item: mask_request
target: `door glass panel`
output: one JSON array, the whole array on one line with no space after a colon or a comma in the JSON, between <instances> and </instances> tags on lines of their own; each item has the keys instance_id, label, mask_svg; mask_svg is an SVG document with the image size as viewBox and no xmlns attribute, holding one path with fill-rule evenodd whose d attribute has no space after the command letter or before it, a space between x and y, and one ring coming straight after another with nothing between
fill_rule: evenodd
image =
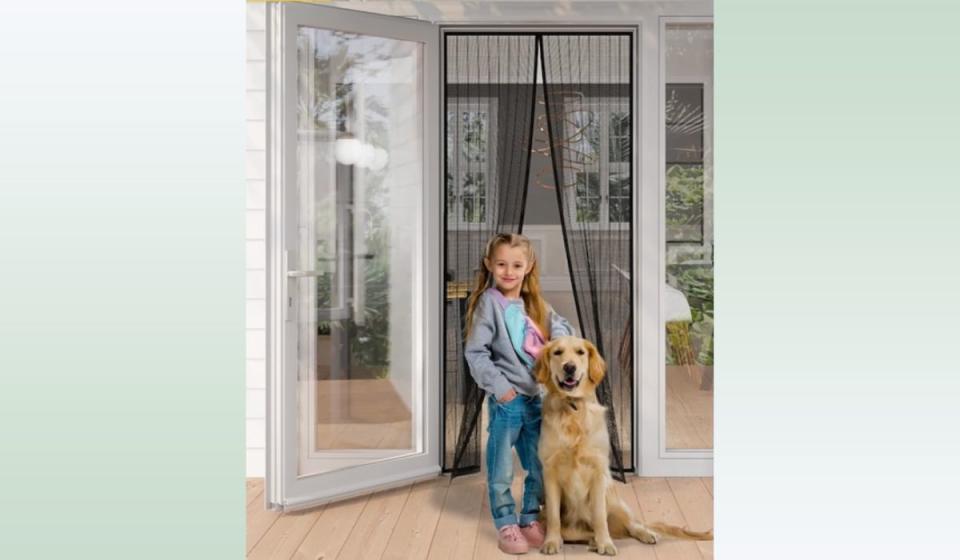
<instances>
[{"instance_id":1,"label":"door glass panel","mask_svg":"<svg viewBox=\"0 0 960 560\"><path fill-rule=\"evenodd\" d=\"M714 330L713 177L712 130L713 52L713 26L708 23L669 24L666 29L665 139L666 273L665 297L663 302L667 344L665 371L666 447L674 449L713 449L713 334Z\"/></svg>"},{"instance_id":2,"label":"door glass panel","mask_svg":"<svg viewBox=\"0 0 960 560\"><path fill-rule=\"evenodd\" d=\"M421 338L418 319L423 178L422 151L421 43L304 27L298 28L298 65L296 233L291 267L301 271L296 281L296 300L300 448L300 476L390 459L423 451L421 387L422 368L416 367Z\"/></svg>"}]
</instances>

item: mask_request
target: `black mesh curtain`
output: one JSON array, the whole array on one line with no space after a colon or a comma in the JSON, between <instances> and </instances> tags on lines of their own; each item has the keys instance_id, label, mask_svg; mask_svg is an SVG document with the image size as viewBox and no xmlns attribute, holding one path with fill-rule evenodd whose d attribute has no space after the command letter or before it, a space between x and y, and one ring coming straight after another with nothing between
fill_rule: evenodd
<instances>
[{"instance_id":1,"label":"black mesh curtain","mask_svg":"<svg viewBox=\"0 0 960 560\"><path fill-rule=\"evenodd\" d=\"M519 233L522 227L529 169L536 86L536 36L532 34L502 34L448 33L445 46L445 216L445 274L447 288L444 331L445 339L443 469L456 475L479 469L481 459L479 418L484 396L469 374L463 355L463 333L466 298L476 275L487 240L496 233Z\"/></svg>"},{"instance_id":2,"label":"black mesh curtain","mask_svg":"<svg viewBox=\"0 0 960 560\"><path fill-rule=\"evenodd\" d=\"M610 410L607 419L611 437L612 466L624 481L623 470L633 470L631 446L633 441L633 367L631 356L633 293L632 288L632 148L631 143L632 71L632 36L628 34L572 34L545 34L540 37L544 93L558 201L572 284L583 337L594 342L608 363L607 375L597 390L598 399Z\"/></svg>"}]
</instances>

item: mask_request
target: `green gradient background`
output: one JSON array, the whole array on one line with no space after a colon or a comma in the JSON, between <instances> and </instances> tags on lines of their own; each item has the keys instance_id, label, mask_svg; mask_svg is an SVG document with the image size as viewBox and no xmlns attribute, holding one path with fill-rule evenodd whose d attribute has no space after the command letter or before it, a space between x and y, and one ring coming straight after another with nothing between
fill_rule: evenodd
<instances>
[{"instance_id":1,"label":"green gradient background","mask_svg":"<svg viewBox=\"0 0 960 560\"><path fill-rule=\"evenodd\" d=\"M716 1L716 7L716 352L716 556L719 560L749 558L943 558L960 509L960 437L960 370L958 364L960 185L955 167L960 144L959 3L943 1Z\"/></svg>"},{"instance_id":2,"label":"green gradient background","mask_svg":"<svg viewBox=\"0 0 960 560\"><path fill-rule=\"evenodd\" d=\"M5 4L0 19L0 234L3 273L0 280L0 557L12 560L40 558L207 559L242 558L244 531L244 134L243 77L245 9L243 2L153 2L55 2Z\"/></svg>"}]
</instances>

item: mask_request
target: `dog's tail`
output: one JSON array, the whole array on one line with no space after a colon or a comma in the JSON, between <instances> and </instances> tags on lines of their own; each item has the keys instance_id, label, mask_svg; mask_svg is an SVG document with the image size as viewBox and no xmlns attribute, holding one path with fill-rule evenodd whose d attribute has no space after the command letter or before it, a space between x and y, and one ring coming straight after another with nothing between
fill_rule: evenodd
<instances>
[{"instance_id":1,"label":"dog's tail","mask_svg":"<svg viewBox=\"0 0 960 560\"><path fill-rule=\"evenodd\" d=\"M681 539L688 540L713 541L713 533L712 529L704 532L698 532L689 530L684 528L663 523L650 523L645 526L655 531Z\"/></svg>"}]
</instances>

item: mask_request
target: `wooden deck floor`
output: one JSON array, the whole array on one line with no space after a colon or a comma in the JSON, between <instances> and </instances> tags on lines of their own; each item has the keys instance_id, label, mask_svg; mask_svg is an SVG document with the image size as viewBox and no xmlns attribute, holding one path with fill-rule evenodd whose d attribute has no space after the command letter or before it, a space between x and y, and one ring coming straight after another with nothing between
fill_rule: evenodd
<instances>
[{"instance_id":1,"label":"wooden deck floor","mask_svg":"<svg viewBox=\"0 0 960 560\"><path fill-rule=\"evenodd\" d=\"M444 477L283 516L266 510L263 505L263 479L247 479L247 552L250 559L345 560L370 559L398 560L417 559L443 560L513 558L498 551L483 475L475 474L452 480ZM632 478L629 485L617 484L618 490L633 510L646 521L661 521L698 530L713 528L713 478ZM617 540L618 558L640 560L708 560L713 558L713 542L678 541L668 538L652 547L631 539ZM598 558L583 545L565 544L561 554L549 557L557 559ZM514 496L519 498L522 480L518 475L514 481ZM537 550L526 556L542 556Z\"/></svg>"}]
</instances>

